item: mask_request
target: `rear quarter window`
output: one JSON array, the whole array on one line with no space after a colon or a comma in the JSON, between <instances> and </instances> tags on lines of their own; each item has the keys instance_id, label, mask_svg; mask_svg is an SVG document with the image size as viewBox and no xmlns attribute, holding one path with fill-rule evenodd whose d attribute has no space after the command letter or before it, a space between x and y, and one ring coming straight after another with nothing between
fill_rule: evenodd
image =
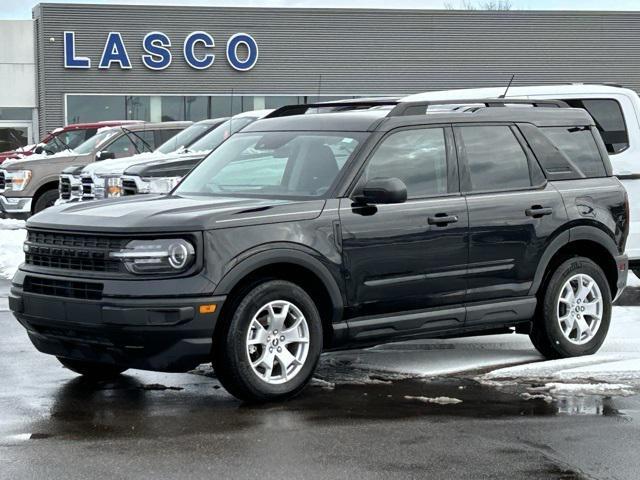
<instances>
[{"instance_id":1,"label":"rear quarter window","mask_svg":"<svg viewBox=\"0 0 640 480\"><path fill-rule=\"evenodd\" d=\"M604 164L591 130L587 127L544 127L539 130L547 137L558 152L570 166L584 177L602 177L607 175Z\"/></svg>"}]
</instances>

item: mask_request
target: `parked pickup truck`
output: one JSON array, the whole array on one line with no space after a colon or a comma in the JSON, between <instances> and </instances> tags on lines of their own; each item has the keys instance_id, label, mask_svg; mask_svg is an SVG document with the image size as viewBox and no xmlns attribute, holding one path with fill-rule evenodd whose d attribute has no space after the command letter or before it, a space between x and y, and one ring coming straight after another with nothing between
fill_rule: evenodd
<instances>
[{"instance_id":1,"label":"parked pickup truck","mask_svg":"<svg viewBox=\"0 0 640 480\"><path fill-rule=\"evenodd\" d=\"M185 152L189 146L203 137L220 125L226 118L221 119L205 120L193 124L165 142L152 152L143 152L129 157L117 158L88 164L72 165L63 170L59 178L59 198L57 204L77 201L99 199L109 197L120 196L121 188L119 177L124 169L130 165L162 158L172 158L177 154ZM83 184L83 170L85 180Z\"/></svg>"},{"instance_id":2,"label":"parked pickup truck","mask_svg":"<svg viewBox=\"0 0 640 480\"><path fill-rule=\"evenodd\" d=\"M88 139L94 136L97 132L106 127L139 123L144 123L140 121L104 121L93 123L83 123L73 124L58 128L50 132L44 137L40 143L26 146L15 150L0 152L0 164L9 159L18 159L36 155L44 156L57 154L66 150L72 150Z\"/></svg>"},{"instance_id":3,"label":"parked pickup truck","mask_svg":"<svg viewBox=\"0 0 640 480\"><path fill-rule=\"evenodd\" d=\"M130 156L136 153L152 150L191 124L191 122L164 122L162 123L143 123L106 128L81 144L76 149L43 158L29 158L5 161L0 170L0 214L12 218L26 218L54 204L58 197L58 179L60 172L69 165L86 164L96 161Z\"/></svg>"}]
</instances>

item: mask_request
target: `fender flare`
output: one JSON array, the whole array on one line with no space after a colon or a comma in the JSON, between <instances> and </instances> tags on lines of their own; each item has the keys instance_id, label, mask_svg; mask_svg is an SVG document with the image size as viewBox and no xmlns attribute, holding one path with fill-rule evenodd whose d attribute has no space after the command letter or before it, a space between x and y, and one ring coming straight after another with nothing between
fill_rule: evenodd
<instances>
[{"instance_id":1,"label":"fender flare","mask_svg":"<svg viewBox=\"0 0 640 480\"><path fill-rule=\"evenodd\" d=\"M543 254L538 264L532 285L529 291L529 295L535 295L541 285L544 275L549 263L553 257L559 250L570 242L582 240L588 240L597 243L607 249L607 250L614 259L619 254L614 240L601 229L594 226L580 225L568 229L557 235L551 242Z\"/></svg>"},{"instance_id":2,"label":"fender flare","mask_svg":"<svg viewBox=\"0 0 640 480\"><path fill-rule=\"evenodd\" d=\"M331 322L336 323L341 320L344 309L344 303L341 291L335 279L324 264L311 254L296 248L286 247L279 247L257 252L245 258L231 268L222 278L215 289L212 295L228 295L237 284L250 273L262 267L277 263L290 263L310 270L321 280L327 291L331 300L333 312Z\"/></svg>"}]
</instances>

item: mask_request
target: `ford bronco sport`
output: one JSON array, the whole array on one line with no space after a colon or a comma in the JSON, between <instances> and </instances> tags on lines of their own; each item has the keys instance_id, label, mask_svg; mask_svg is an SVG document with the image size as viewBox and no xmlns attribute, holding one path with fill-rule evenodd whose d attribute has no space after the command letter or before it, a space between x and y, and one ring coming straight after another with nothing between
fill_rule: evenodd
<instances>
[{"instance_id":1,"label":"ford bronco sport","mask_svg":"<svg viewBox=\"0 0 640 480\"><path fill-rule=\"evenodd\" d=\"M333 113L313 113L318 105L283 107L234 135L199 164L171 193L56 206L32 217L27 223L26 260L14 277L9 297L10 307L38 350L55 356L70 370L89 376L110 377L131 368L184 372L211 360L220 381L237 398L253 401L284 399L298 393L312 377L321 351L418 338L516 332L530 335L533 344L547 359L593 354L605 339L611 318L611 303L626 285L628 264L624 249L629 226L627 193L612 173L606 150L592 118L583 110L570 108L562 101L485 99L455 101L470 106L447 111L445 102L354 102Z\"/></svg>"}]
</instances>

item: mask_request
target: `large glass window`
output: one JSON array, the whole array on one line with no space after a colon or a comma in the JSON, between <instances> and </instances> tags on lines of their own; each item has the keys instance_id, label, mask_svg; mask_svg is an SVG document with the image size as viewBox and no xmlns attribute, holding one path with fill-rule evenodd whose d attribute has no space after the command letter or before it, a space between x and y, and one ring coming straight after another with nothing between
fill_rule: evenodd
<instances>
[{"instance_id":1,"label":"large glass window","mask_svg":"<svg viewBox=\"0 0 640 480\"><path fill-rule=\"evenodd\" d=\"M203 96L184 96L185 104L185 119L192 121L198 121L203 120L209 118L209 97Z\"/></svg>"},{"instance_id":2,"label":"large glass window","mask_svg":"<svg viewBox=\"0 0 640 480\"><path fill-rule=\"evenodd\" d=\"M150 103L150 97L146 96L126 96L126 111L127 113L126 120L136 120L149 121L151 120Z\"/></svg>"},{"instance_id":3,"label":"large glass window","mask_svg":"<svg viewBox=\"0 0 640 480\"><path fill-rule=\"evenodd\" d=\"M501 190L530 187L531 183L527 157L520 144L509 126L471 126L458 128L465 152L472 191L495 190Z\"/></svg>"},{"instance_id":4,"label":"large glass window","mask_svg":"<svg viewBox=\"0 0 640 480\"><path fill-rule=\"evenodd\" d=\"M593 135L590 129L586 127L582 128L578 127L547 127L541 129L549 140L550 139L554 146L570 160L573 168L582 173L587 177L594 177L607 176L602 159Z\"/></svg>"},{"instance_id":5,"label":"large glass window","mask_svg":"<svg viewBox=\"0 0 640 480\"><path fill-rule=\"evenodd\" d=\"M32 121L32 108L10 107L4 107L0 109L0 120L25 120Z\"/></svg>"},{"instance_id":6,"label":"large glass window","mask_svg":"<svg viewBox=\"0 0 640 480\"><path fill-rule=\"evenodd\" d=\"M430 128L406 130L394 133L387 137L376 150L365 169L363 177L360 181L360 187L370 179L377 178L398 178L404 182L407 187L407 195L409 199L429 196L447 193L447 161L445 135L443 128Z\"/></svg>"},{"instance_id":7,"label":"large glass window","mask_svg":"<svg viewBox=\"0 0 640 480\"><path fill-rule=\"evenodd\" d=\"M620 105L616 100L610 99L570 99L564 101L575 108L582 108L588 111L593 118L607 148L608 153L615 154L627 149L629 145L628 134Z\"/></svg>"},{"instance_id":8,"label":"large glass window","mask_svg":"<svg viewBox=\"0 0 640 480\"><path fill-rule=\"evenodd\" d=\"M69 95L67 98L67 124L81 123L112 120L121 120L127 118L125 111L125 98L122 96L98 95Z\"/></svg>"},{"instance_id":9,"label":"large glass window","mask_svg":"<svg viewBox=\"0 0 640 480\"><path fill-rule=\"evenodd\" d=\"M28 142L28 127L0 127L0 152L12 150L26 146Z\"/></svg>"},{"instance_id":10,"label":"large glass window","mask_svg":"<svg viewBox=\"0 0 640 480\"><path fill-rule=\"evenodd\" d=\"M337 161L333 152L336 144L350 144L352 153L366 134L362 133L314 132L268 132L266 133L237 133L215 150L188 175L177 190L177 194L192 195L232 195L266 197L318 197L324 195L333 183L341 168Z\"/></svg>"},{"instance_id":11,"label":"large glass window","mask_svg":"<svg viewBox=\"0 0 640 480\"><path fill-rule=\"evenodd\" d=\"M161 99L161 106L162 110L161 121L181 121L185 119L184 104L184 97L180 96L163 96Z\"/></svg>"}]
</instances>

